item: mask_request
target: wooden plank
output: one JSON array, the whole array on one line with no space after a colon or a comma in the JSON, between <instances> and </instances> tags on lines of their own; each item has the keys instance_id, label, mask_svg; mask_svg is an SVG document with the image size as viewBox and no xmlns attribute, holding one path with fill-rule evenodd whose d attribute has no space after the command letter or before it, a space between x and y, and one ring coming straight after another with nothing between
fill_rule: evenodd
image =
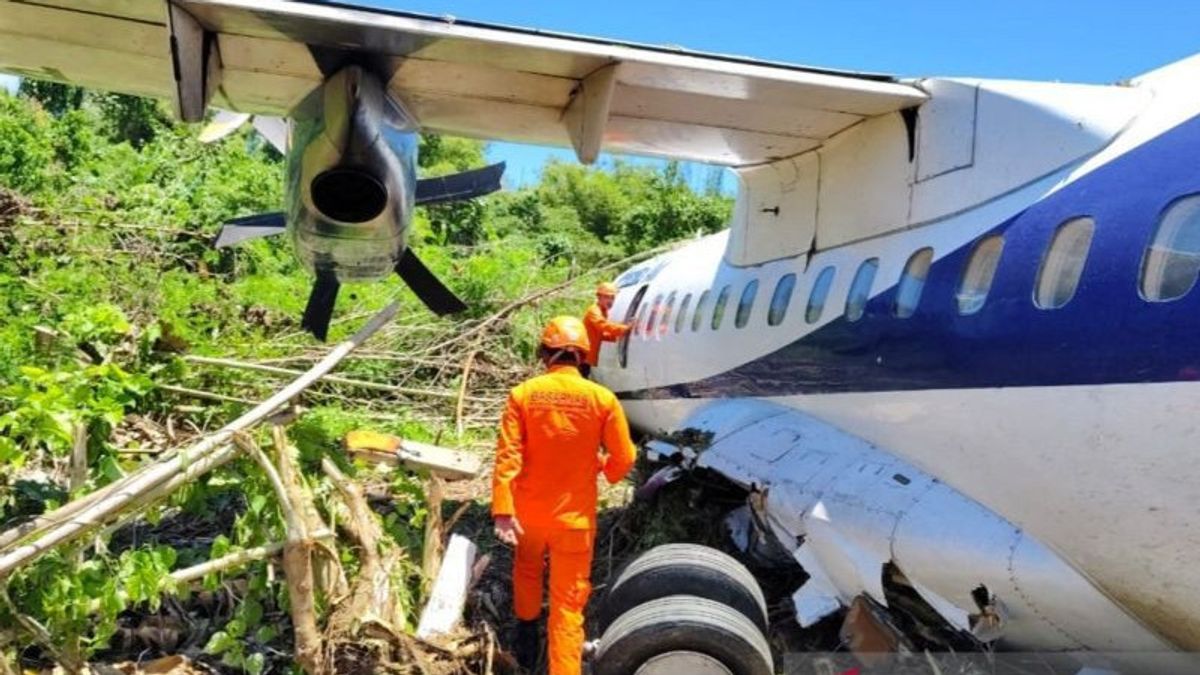
<instances>
[{"instance_id":1,"label":"wooden plank","mask_svg":"<svg viewBox=\"0 0 1200 675\"><path fill-rule=\"evenodd\" d=\"M446 480L470 479L478 475L482 467L482 459L477 455L470 452L410 441L392 435L366 431L351 431L344 440L344 448L353 456L367 462L395 466L403 466L418 470L426 470Z\"/></svg>"},{"instance_id":2,"label":"wooden plank","mask_svg":"<svg viewBox=\"0 0 1200 675\"><path fill-rule=\"evenodd\" d=\"M422 613L417 630L417 638L426 639L451 632L461 617L470 585L477 549L472 541L459 535L452 535L428 603Z\"/></svg>"}]
</instances>

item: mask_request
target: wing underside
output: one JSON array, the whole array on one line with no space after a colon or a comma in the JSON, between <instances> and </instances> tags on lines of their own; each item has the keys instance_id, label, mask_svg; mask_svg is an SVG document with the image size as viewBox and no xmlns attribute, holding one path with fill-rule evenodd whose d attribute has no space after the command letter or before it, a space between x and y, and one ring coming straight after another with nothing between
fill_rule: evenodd
<instances>
[{"instance_id":1,"label":"wing underside","mask_svg":"<svg viewBox=\"0 0 1200 675\"><path fill-rule=\"evenodd\" d=\"M860 120L920 104L927 96L914 86L881 76L835 72L595 39L484 25L441 18L336 5L275 0L45 0L35 3L0 0L0 71L173 100L184 119L197 119L208 105L249 113L286 116L322 79L322 66L312 54L329 53L318 46L374 55L390 65L390 89L430 131L490 139L573 146L582 161L592 161L600 150L682 158L743 167L807 152Z\"/></svg>"}]
</instances>

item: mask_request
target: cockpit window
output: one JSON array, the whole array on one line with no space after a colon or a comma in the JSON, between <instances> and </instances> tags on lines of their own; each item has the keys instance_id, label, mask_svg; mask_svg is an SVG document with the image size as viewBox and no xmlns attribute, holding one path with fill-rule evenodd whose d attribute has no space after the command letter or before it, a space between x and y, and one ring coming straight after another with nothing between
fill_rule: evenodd
<instances>
[{"instance_id":1,"label":"cockpit window","mask_svg":"<svg viewBox=\"0 0 1200 675\"><path fill-rule=\"evenodd\" d=\"M1037 307L1044 309L1055 309L1066 305L1075 294L1088 256L1094 230L1094 220L1088 216L1069 220L1059 227L1048 248L1039 271L1034 299Z\"/></svg>"},{"instance_id":2,"label":"cockpit window","mask_svg":"<svg viewBox=\"0 0 1200 675\"><path fill-rule=\"evenodd\" d=\"M899 318L907 318L912 316L919 304L933 256L933 248L926 247L918 250L909 257L898 285L895 303L893 310L894 315Z\"/></svg>"},{"instance_id":3,"label":"cockpit window","mask_svg":"<svg viewBox=\"0 0 1200 675\"><path fill-rule=\"evenodd\" d=\"M879 258L871 258L864 261L859 267L852 281L845 307L845 316L850 321L857 321L862 317L867 303L870 297L870 293L879 265Z\"/></svg>"},{"instance_id":4,"label":"cockpit window","mask_svg":"<svg viewBox=\"0 0 1200 675\"><path fill-rule=\"evenodd\" d=\"M692 294L688 293L684 297L680 304L679 310L676 319L674 329L675 333L679 333L683 331L683 328L686 322L687 313L692 299Z\"/></svg>"},{"instance_id":5,"label":"cockpit window","mask_svg":"<svg viewBox=\"0 0 1200 675\"><path fill-rule=\"evenodd\" d=\"M797 278L795 273L789 273L780 278L773 293L768 314L768 325L773 326L779 325L785 317L792 297Z\"/></svg>"},{"instance_id":6,"label":"cockpit window","mask_svg":"<svg viewBox=\"0 0 1200 675\"><path fill-rule=\"evenodd\" d=\"M1004 245L1003 237L999 235L992 235L980 241L976 246L963 273L956 296L959 314L966 315L977 313L984 305L995 275Z\"/></svg>"},{"instance_id":7,"label":"cockpit window","mask_svg":"<svg viewBox=\"0 0 1200 675\"><path fill-rule=\"evenodd\" d=\"M711 294L710 290L706 290L701 293L697 302L691 325L691 329L694 333L699 330L703 322L703 318L707 314L708 304Z\"/></svg>"},{"instance_id":8,"label":"cockpit window","mask_svg":"<svg viewBox=\"0 0 1200 675\"><path fill-rule=\"evenodd\" d=\"M1148 301L1163 302L1177 299L1185 295L1193 288L1200 273L1200 195L1189 195L1177 200L1166 209L1143 259L1140 289L1142 296Z\"/></svg>"},{"instance_id":9,"label":"cockpit window","mask_svg":"<svg viewBox=\"0 0 1200 675\"><path fill-rule=\"evenodd\" d=\"M731 290L731 286L725 285L721 290L717 298L712 317L711 328L716 331L721 325Z\"/></svg>"},{"instance_id":10,"label":"cockpit window","mask_svg":"<svg viewBox=\"0 0 1200 675\"><path fill-rule=\"evenodd\" d=\"M749 320L753 306L756 297L759 284L758 280L751 280L744 288L740 299L735 317L735 328L743 328Z\"/></svg>"},{"instance_id":11,"label":"cockpit window","mask_svg":"<svg viewBox=\"0 0 1200 675\"><path fill-rule=\"evenodd\" d=\"M805 317L807 323L812 324L816 323L820 318L834 279L835 271L834 266L826 266L819 274L813 285L806 310Z\"/></svg>"}]
</instances>

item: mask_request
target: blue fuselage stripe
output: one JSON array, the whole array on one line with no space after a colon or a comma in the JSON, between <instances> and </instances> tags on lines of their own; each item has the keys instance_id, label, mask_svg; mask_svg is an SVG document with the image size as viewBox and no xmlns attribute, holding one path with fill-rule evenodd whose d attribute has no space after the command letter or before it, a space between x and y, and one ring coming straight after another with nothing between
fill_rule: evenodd
<instances>
[{"instance_id":1,"label":"blue fuselage stripe","mask_svg":"<svg viewBox=\"0 0 1200 675\"><path fill-rule=\"evenodd\" d=\"M985 306L976 314L960 316L954 295L974 242L938 259L931 267L918 309L910 319L893 316L897 285L871 299L861 320L850 322L843 317L778 350L711 378L619 394L628 399L759 397L823 393L1167 382L1200 379L1200 287L1175 302L1147 302L1138 293L1143 255L1163 209L1180 196L1200 192L1200 118L1193 118L1082 177L982 235L997 233L1005 236L1005 247ZM1073 300L1060 309L1041 310L1033 303L1034 285L1050 240L1063 222L1080 215L1095 218L1094 238Z\"/></svg>"}]
</instances>

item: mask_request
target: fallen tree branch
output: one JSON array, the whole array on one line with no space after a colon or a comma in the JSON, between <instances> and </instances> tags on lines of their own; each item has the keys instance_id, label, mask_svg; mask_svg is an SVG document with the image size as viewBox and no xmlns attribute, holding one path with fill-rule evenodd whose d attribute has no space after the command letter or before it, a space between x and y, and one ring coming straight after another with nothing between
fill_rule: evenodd
<instances>
[{"instance_id":1,"label":"fallen tree branch","mask_svg":"<svg viewBox=\"0 0 1200 675\"><path fill-rule=\"evenodd\" d=\"M450 391L442 391L400 386L332 375L325 375L320 378L323 382L406 395L439 398L455 398L459 395ZM302 371L270 365L240 361L222 358L195 356L185 356L183 360L192 363L275 374L294 376L302 374ZM489 399L477 399L466 397L470 400L480 400L489 403ZM192 390L193 394L203 393Z\"/></svg>"},{"instance_id":2,"label":"fallen tree branch","mask_svg":"<svg viewBox=\"0 0 1200 675\"><path fill-rule=\"evenodd\" d=\"M434 347L435 350L444 350L452 344L461 343L487 330L491 325L502 321L518 309L565 290L585 279L602 272L620 268L638 261L646 259L677 247L680 243L674 242L646 251L640 252L625 258L591 270L586 274L569 279L557 285L530 293L506 305L471 328L456 335L449 340Z\"/></svg>"},{"instance_id":3,"label":"fallen tree branch","mask_svg":"<svg viewBox=\"0 0 1200 675\"><path fill-rule=\"evenodd\" d=\"M325 636L326 644L325 667L331 672L340 672L340 661L360 644L367 628L373 626L382 627L391 643L396 634L394 627L402 625L402 615L392 588L392 571L402 555L394 546L387 544L381 526L366 501L359 486L345 476L329 458L323 458L322 469L338 491L346 514L339 526L354 543L359 561L359 571L351 584L349 594L334 607L328 619ZM376 672L372 667L363 672Z\"/></svg>"},{"instance_id":4,"label":"fallen tree branch","mask_svg":"<svg viewBox=\"0 0 1200 675\"><path fill-rule=\"evenodd\" d=\"M295 637L295 659L304 670L313 675L322 672L323 639L317 625L317 611L314 587L315 576L312 543L307 532L314 524L313 519L317 517L310 498L301 485L298 471L292 461L291 452L283 426L275 425L272 430L279 467L278 475L281 490L281 505L285 499L290 511L287 515L287 539L283 557L283 565L289 593L289 605Z\"/></svg>"},{"instance_id":5,"label":"fallen tree branch","mask_svg":"<svg viewBox=\"0 0 1200 675\"><path fill-rule=\"evenodd\" d=\"M463 419L466 396L471 371L478 349L471 349L469 354L464 361L459 391L456 406L455 421L457 437L461 439L465 431Z\"/></svg>"},{"instance_id":6,"label":"fallen tree branch","mask_svg":"<svg viewBox=\"0 0 1200 675\"><path fill-rule=\"evenodd\" d=\"M135 501L190 469L192 465L206 459L228 445L234 433L252 428L333 369L349 353L394 317L399 308L399 302L393 302L378 313L354 336L333 348L328 355L300 377L217 432L179 453L146 466L130 475L131 480L122 482L122 487L94 501L57 526L52 526L37 540L13 549L0 557L0 579L6 578L14 569L59 545L69 542L107 521ZM225 458L236 455L236 449Z\"/></svg>"},{"instance_id":7,"label":"fallen tree branch","mask_svg":"<svg viewBox=\"0 0 1200 675\"><path fill-rule=\"evenodd\" d=\"M203 578L209 574L227 571L249 563L270 558L282 552L285 546L285 542L275 542L268 544L242 550L186 568L181 569L170 573L169 577L177 586ZM312 532L308 535L313 542L332 539L335 534L331 531L326 529Z\"/></svg>"},{"instance_id":8,"label":"fallen tree branch","mask_svg":"<svg viewBox=\"0 0 1200 675\"><path fill-rule=\"evenodd\" d=\"M230 396L212 392L183 387L175 385L160 384L158 387L161 391L187 397L221 403L235 403L247 405L254 405L256 402L252 400L243 398Z\"/></svg>"}]
</instances>

